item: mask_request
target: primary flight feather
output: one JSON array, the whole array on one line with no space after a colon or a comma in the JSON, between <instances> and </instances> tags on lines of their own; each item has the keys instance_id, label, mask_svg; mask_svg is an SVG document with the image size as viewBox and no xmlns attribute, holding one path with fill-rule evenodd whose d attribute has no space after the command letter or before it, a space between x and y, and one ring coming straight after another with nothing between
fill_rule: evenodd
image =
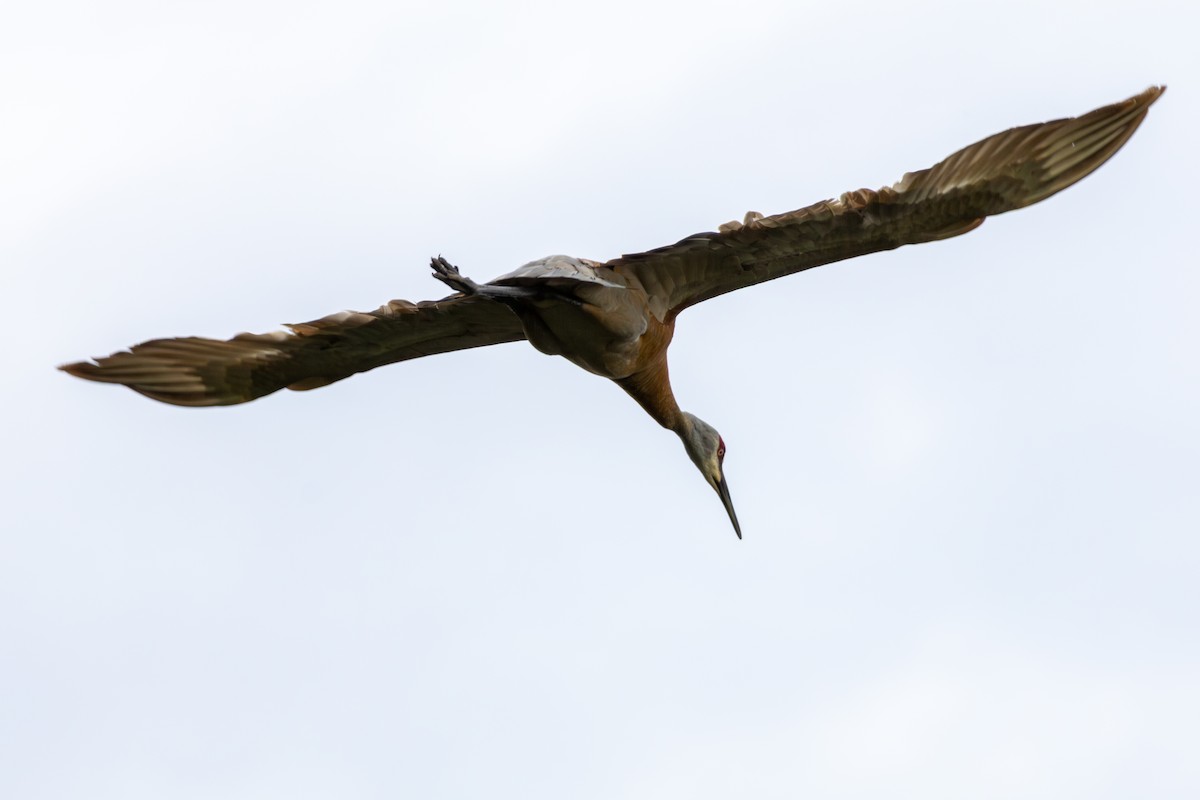
<instances>
[{"instance_id":1,"label":"primary flight feather","mask_svg":"<svg viewBox=\"0 0 1200 800\"><path fill-rule=\"evenodd\" d=\"M473 282L440 256L432 261L435 276L457 292L445 299L415 303L396 299L372 312L343 312L268 334L240 334L226 341L195 337L151 340L91 362L70 363L59 368L87 380L122 384L153 399L186 407L243 403L282 389L310 390L386 364L434 354L525 339L542 352L560 356L623 387L660 425L678 433L690 457L721 498L740 539L741 534L722 469L726 445L713 427L678 408L668 379L667 354L677 313L692 305L730 291L858 255L957 236L980 225L985 217L1031 205L1079 181L1109 159L1131 136L1165 87L1152 87L1136 96L1078 117L1014 128L970 145L928 169L906 174L897 184L876 191L863 189L773 217L752 213L715 231L691 235L675 244L601 263L562 255L540 259L485 284Z\"/></svg>"}]
</instances>

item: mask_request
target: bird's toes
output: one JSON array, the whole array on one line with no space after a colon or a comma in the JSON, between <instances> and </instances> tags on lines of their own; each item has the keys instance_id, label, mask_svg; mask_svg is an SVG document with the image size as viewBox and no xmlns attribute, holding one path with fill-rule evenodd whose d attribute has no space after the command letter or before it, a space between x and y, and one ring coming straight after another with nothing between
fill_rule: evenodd
<instances>
[{"instance_id":1,"label":"bird's toes","mask_svg":"<svg viewBox=\"0 0 1200 800\"><path fill-rule=\"evenodd\" d=\"M478 289L477 285L468 278L462 276L458 268L439 255L431 259L431 265L434 277L451 288L464 294L475 294Z\"/></svg>"},{"instance_id":2,"label":"bird's toes","mask_svg":"<svg viewBox=\"0 0 1200 800\"><path fill-rule=\"evenodd\" d=\"M452 275L456 276L460 274L458 268L453 265L440 255L431 258L431 266L436 275L443 275L447 276Z\"/></svg>"}]
</instances>

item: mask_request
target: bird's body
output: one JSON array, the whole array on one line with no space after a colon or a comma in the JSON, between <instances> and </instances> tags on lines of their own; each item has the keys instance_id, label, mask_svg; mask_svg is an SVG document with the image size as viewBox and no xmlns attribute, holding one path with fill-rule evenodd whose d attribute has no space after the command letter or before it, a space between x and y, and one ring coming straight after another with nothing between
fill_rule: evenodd
<instances>
[{"instance_id":1,"label":"bird's body","mask_svg":"<svg viewBox=\"0 0 1200 800\"><path fill-rule=\"evenodd\" d=\"M726 292L857 255L961 235L980 225L985 217L1033 204L1077 182L1110 158L1132 134L1163 89L1155 86L1142 94L1079 117L1010 129L963 149L928 170L907 174L893 187L852 192L791 212L767 217L753 212L713 233L696 234L669 246L600 263L561 255L539 259L485 284L476 284L439 256L433 260L434 275L457 291L453 296L430 302L393 301L371 313L345 312L290 327L291 333L241 334L225 342L197 337L152 340L95 361L65 365L62 369L84 379L124 384L152 398L177 405L207 406L246 402L284 388L309 390L382 365L422 356L525 339L544 354L561 355L583 369L618 383L661 425L679 435L690 457L720 496L740 538L740 531L723 475L724 442L711 426L679 408L670 386L666 355L680 311Z\"/></svg>"},{"instance_id":2,"label":"bird's body","mask_svg":"<svg viewBox=\"0 0 1200 800\"><path fill-rule=\"evenodd\" d=\"M530 263L481 287L484 293L505 288L517 290L513 295L497 295L496 299L508 305L520 318L527 339L538 350L549 355L560 355L593 374L614 380L626 377L640 368L651 322L646 295L601 264L565 256L551 256Z\"/></svg>"},{"instance_id":3,"label":"bird's body","mask_svg":"<svg viewBox=\"0 0 1200 800\"><path fill-rule=\"evenodd\" d=\"M538 350L548 355L560 355L595 375L613 380L638 401L657 422L672 430L678 423L679 409L673 398L666 370L667 351L674 334L674 318L659 319L651 310L650 297L640 286L629 281L606 265L558 254L534 261L473 290L507 305L520 319L526 338ZM455 276L457 271L442 259L434 259L434 269ZM472 291L470 287L454 285L455 277L448 278L452 287Z\"/></svg>"}]
</instances>

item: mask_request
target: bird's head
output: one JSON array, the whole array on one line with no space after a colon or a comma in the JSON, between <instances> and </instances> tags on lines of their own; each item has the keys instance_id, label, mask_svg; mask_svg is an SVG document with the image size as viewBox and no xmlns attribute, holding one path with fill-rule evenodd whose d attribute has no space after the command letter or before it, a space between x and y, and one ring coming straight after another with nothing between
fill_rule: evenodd
<instances>
[{"instance_id":1,"label":"bird's head","mask_svg":"<svg viewBox=\"0 0 1200 800\"><path fill-rule=\"evenodd\" d=\"M742 536L723 471L723 462L726 450L724 442L717 431L710 425L693 415L684 413L685 422L682 439L689 456L719 496L728 514L739 540Z\"/></svg>"}]
</instances>

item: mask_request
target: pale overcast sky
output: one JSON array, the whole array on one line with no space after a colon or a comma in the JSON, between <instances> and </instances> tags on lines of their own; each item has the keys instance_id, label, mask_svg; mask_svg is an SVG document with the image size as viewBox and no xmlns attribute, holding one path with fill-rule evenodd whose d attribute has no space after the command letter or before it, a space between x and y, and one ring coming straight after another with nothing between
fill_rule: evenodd
<instances>
[{"instance_id":1,"label":"pale overcast sky","mask_svg":"<svg viewBox=\"0 0 1200 800\"><path fill-rule=\"evenodd\" d=\"M1200 423L1200 288L1193 190L1200 175L1198 18L1187 2L587 3L117 2L16 3L0 13L0 270L6 315L0 595L0 796L16 799L363 798L1168 798L1200 796ZM1124 150L1076 188L954 240L871 256L727 295L680 317L671 368L679 402L722 430L744 542L680 446L617 388L522 343L407 362L308 393L282 393L239 408L182 409L67 377L53 367L159 336L267 331L343 309L444 296L426 265L439 252L481 280L555 252L600 259L664 244L754 211L780 213L857 187L880 187L1002 128L1085 112L1161 82L1171 87Z\"/></svg>"}]
</instances>

